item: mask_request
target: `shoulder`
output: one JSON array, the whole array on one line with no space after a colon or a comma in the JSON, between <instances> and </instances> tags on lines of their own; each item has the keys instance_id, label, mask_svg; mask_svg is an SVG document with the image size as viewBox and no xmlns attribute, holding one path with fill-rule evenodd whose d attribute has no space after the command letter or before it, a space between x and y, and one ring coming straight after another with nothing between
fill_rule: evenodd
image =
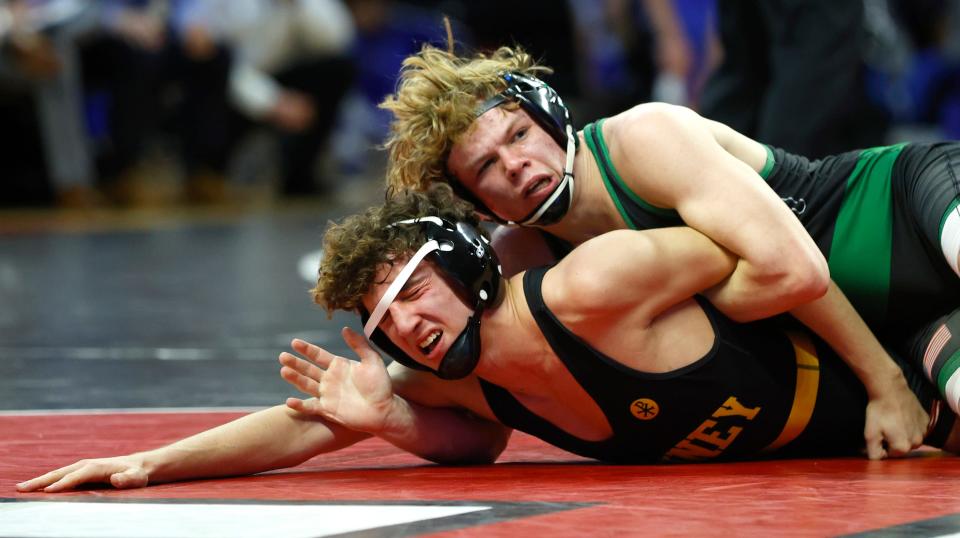
<instances>
[{"instance_id":1,"label":"shoulder","mask_svg":"<svg viewBox=\"0 0 960 538\"><path fill-rule=\"evenodd\" d=\"M609 143L640 137L645 140L664 136L664 130L669 131L703 121L702 117L694 111L686 107L658 102L650 102L637 105L607 119L603 125L603 134Z\"/></svg>"},{"instance_id":2,"label":"shoulder","mask_svg":"<svg viewBox=\"0 0 960 538\"><path fill-rule=\"evenodd\" d=\"M608 119L603 125L603 135L613 161L628 177L640 174L649 179L663 178L683 165L685 155L689 155L694 148L701 147L712 140L704 118L689 108L663 103L643 103Z\"/></svg>"},{"instance_id":3,"label":"shoulder","mask_svg":"<svg viewBox=\"0 0 960 538\"><path fill-rule=\"evenodd\" d=\"M729 156L718 144L707 124L707 120L689 108L662 103L646 103L632 108L612 118L604 124L604 133L612 161L623 179L636 194L655 207L679 209L679 202L698 188L705 174L723 175L713 166Z\"/></svg>"}]
</instances>

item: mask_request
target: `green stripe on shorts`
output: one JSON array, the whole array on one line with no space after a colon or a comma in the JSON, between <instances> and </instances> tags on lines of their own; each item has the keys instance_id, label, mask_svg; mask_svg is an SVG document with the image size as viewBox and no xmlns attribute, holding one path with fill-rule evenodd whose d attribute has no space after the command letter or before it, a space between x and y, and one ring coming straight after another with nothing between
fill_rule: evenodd
<instances>
[{"instance_id":1,"label":"green stripe on shorts","mask_svg":"<svg viewBox=\"0 0 960 538\"><path fill-rule=\"evenodd\" d=\"M960 366L960 351L957 351L946 361L940 371L936 381L941 394L945 397L949 399L949 395L946 393L947 383Z\"/></svg>"},{"instance_id":2,"label":"green stripe on shorts","mask_svg":"<svg viewBox=\"0 0 960 538\"><path fill-rule=\"evenodd\" d=\"M828 261L832 278L842 290L867 322L881 322L886 315L890 283L892 244L893 210L891 200L891 173L893 165L903 148L904 144L893 146L873 148L862 151L853 171L848 179L843 201L837 219Z\"/></svg>"}]
</instances>

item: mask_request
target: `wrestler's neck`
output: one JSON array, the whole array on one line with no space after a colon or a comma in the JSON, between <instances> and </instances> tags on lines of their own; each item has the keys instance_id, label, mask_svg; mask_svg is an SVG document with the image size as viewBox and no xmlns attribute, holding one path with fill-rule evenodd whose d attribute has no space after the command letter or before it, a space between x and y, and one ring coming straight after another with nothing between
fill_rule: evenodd
<instances>
[{"instance_id":1,"label":"wrestler's neck","mask_svg":"<svg viewBox=\"0 0 960 538\"><path fill-rule=\"evenodd\" d=\"M582 148L586 145L582 143L574 161L574 172L575 184L571 208L563 218L556 224L544 227L546 231L572 244L577 245L591 238L606 232L627 227L607 192L598 168L590 153Z\"/></svg>"},{"instance_id":2,"label":"wrestler's neck","mask_svg":"<svg viewBox=\"0 0 960 538\"><path fill-rule=\"evenodd\" d=\"M480 327L481 349L481 359L475 372L477 376L514 392L538 394L545 385L544 380L549 374L552 352L531 314L522 288L522 273L504 281L501 301L484 312Z\"/></svg>"}]
</instances>

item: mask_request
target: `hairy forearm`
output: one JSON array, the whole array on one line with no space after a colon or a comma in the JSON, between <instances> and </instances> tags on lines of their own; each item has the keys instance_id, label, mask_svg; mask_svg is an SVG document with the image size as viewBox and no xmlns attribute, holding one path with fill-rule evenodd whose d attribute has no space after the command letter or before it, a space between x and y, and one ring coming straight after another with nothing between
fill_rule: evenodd
<instances>
[{"instance_id":1,"label":"hairy forearm","mask_svg":"<svg viewBox=\"0 0 960 538\"><path fill-rule=\"evenodd\" d=\"M404 450L436 463L466 464L473 463L492 463L504 449L509 436L503 426L474 416L462 410L428 407L394 396L394 401L382 431L376 433L379 437Z\"/></svg>"},{"instance_id":2,"label":"hairy forearm","mask_svg":"<svg viewBox=\"0 0 960 538\"><path fill-rule=\"evenodd\" d=\"M345 447L370 436L328 423L316 417L299 414L282 405L257 412L158 449L140 453L151 484L188 479L244 475L297 465L315 455Z\"/></svg>"}]
</instances>

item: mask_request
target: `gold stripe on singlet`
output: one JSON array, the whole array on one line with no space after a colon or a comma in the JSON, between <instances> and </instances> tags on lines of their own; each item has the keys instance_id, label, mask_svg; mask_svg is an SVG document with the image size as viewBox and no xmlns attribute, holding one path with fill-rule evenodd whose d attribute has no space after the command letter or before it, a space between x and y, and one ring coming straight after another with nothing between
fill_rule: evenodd
<instances>
[{"instance_id":1,"label":"gold stripe on singlet","mask_svg":"<svg viewBox=\"0 0 960 538\"><path fill-rule=\"evenodd\" d=\"M807 336L801 333L789 332L788 335L794 348L797 365L797 374L795 392L793 404L785 425L779 436L761 452L767 453L775 451L798 437L807 426L812 416L816 401L819 382L819 362L813 344Z\"/></svg>"}]
</instances>

